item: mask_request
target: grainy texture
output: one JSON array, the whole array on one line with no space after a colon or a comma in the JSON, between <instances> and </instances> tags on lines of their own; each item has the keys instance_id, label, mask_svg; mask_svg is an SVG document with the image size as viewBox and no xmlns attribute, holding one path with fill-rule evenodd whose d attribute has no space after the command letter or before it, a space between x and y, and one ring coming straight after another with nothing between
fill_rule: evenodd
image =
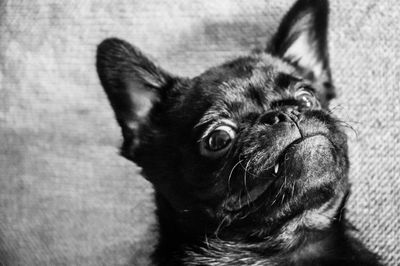
<instances>
[{"instance_id":1,"label":"grainy texture","mask_svg":"<svg viewBox=\"0 0 400 266\"><path fill-rule=\"evenodd\" d=\"M69 1L4 1L0 2L0 231L0 260L6 265L145 265L155 239L152 194L151 186L138 174L138 168L118 155L117 148L121 140L120 133L95 71L95 46L104 38L113 36L128 40L156 59L166 70L183 75L193 76L211 66L257 47L263 46L293 1L228 1L177 1ZM336 1L331 3L330 43L331 65L335 82L339 90L339 97L332 105L334 111L353 127L357 133L350 132L351 181L354 189L349 204L349 218L360 229L359 234L371 249L378 252L389 265L397 265L400 260L400 109L400 46L400 26L398 19L400 8L396 1Z\"/></svg>"}]
</instances>

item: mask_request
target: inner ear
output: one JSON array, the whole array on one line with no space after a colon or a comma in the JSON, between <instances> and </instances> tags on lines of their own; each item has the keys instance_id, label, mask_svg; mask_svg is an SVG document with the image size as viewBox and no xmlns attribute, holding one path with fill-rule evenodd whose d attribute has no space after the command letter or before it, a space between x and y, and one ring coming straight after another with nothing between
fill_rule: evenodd
<instances>
[{"instance_id":1,"label":"inner ear","mask_svg":"<svg viewBox=\"0 0 400 266\"><path fill-rule=\"evenodd\" d=\"M136 48L125 41L113 38L114 39L107 39L98 46L97 53L97 71L102 85L107 95L115 114L117 120L122 130L125 146L128 142L132 149L140 143L139 131L143 124L147 124L150 118L149 116L155 105L162 104L164 96L173 85L175 79L165 71L158 67L145 56Z\"/></svg>"},{"instance_id":2,"label":"inner ear","mask_svg":"<svg viewBox=\"0 0 400 266\"><path fill-rule=\"evenodd\" d=\"M276 33L267 47L267 52L279 57L295 66L303 77L321 85L325 91L322 93L329 99L334 97L334 93L332 84L327 43L327 38L328 18L329 8L327 0L298 0L284 17Z\"/></svg>"}]
</instances>

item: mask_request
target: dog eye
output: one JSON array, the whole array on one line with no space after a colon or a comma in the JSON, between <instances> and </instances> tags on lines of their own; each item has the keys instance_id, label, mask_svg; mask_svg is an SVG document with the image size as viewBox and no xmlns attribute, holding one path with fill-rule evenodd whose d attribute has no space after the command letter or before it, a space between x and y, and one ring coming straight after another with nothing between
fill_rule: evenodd
<instances>
[{"instance_id":1,"label":"dog eye","mask_svg":"<svg viewBox=\"0 0 400 266\"><path fill-rule=\"evenodd\" d=\"M202 140L200 146L200 150L201 154L208 157L215 158L219 157L225 154L228 150L231 145L232 141L235 137L236 133L230 126L223 125L218 127L211 132L207 137Z\"/></svg>"},{"instance_id":2,"label":"dog eye","mask_svg":"<svg viewBox=\"0 0 400 266\"><path fill-rule=\"evenodd\" d=\"M315 98L314 94L309 91L305 90L300 90L302 91L298 91L295 96L298 101L300 101L305 108L311 109L319 107L319 103L317 99Z\"/></svg>"}]
</instances>

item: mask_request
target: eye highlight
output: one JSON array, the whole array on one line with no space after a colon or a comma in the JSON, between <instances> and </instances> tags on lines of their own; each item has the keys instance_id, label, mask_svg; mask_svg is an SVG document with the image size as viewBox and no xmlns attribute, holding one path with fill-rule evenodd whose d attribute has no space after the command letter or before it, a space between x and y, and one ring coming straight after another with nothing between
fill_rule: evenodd
<instances>
[{"instance_id":1,"label":"eye highlight","mask_svg":"<svg viewBox=\"0 0 400 266\"><path fill-rule=\"evenodd\" d=\"M236 136L236 132L232 127L225 125L221 125L212 130L206 137L201 140L200 145L200 153L204 156L212 158L217 158L222 156L228 151L231 146L232 142Z\"/></svg>"},{"instance_id":2,"label":"eye highlight","mask_svg":"<svg viewBox=\"0 0 400 266\"><path fill-rule=\"evenodd\" d=\"M300 101L303 107L310 109L320 108L320 105L314 94L310 91L305 89L300 89L302 90L297 91L295 95L296 100Z\"/></svg>"}]
</instances>

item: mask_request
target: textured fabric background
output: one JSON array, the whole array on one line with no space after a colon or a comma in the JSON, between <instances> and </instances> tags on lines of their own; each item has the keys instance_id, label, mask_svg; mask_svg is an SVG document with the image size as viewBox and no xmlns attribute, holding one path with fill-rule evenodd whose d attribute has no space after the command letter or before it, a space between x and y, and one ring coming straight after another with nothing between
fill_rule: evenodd
<instances>
[{"instance_id":1,"label":"textured fabric background","mask_svg":"<svg viewBox=\"0 0 400 266\"><path fill-rule=\"evenodd\" d=\"M2 0L0 7L0 265L145 265L155 239L154 209L151 186L139 176L137 167L118 156L117 150L121 137L110 108L96 75L94 61L96 45L104 38L114 36L130 41L157 60L164 68L181 75L194 76L209 67L253 48L263 46L293 1L254 0L250 1L211 0L203 1L170 0L122 1L64 1L52 0L32 1ZM358 235L391 266L400 263L400 73L400 28L399 24L400 6L396 0L335 1L331 5L330 51L333 73L340 96L332 105L334 111L356 129L350 132L351 178L353 189L349 204L349 218L360 229Z\"/></svg>"}]
</instances>

